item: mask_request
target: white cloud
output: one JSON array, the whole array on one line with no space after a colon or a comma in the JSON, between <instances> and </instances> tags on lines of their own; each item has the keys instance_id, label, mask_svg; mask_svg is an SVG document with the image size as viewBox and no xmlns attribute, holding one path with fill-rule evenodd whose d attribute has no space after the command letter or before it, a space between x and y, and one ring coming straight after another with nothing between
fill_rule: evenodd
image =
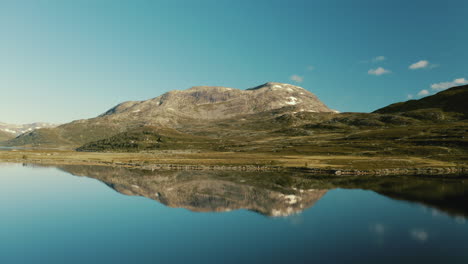
<instances>
[{"instance_id":1,"label":"white cloud","mask_svg":"<svg viewBox=\"0 0 468 264\"><path fill-rule=\"evenodd\" d=\"M425 68L429 67L430 64L429 61L425 60L421 60L417 62L410 65L409 68L409 69L413 70Z\"/></svg>"},{"instance_id":2,"label":"white cloud","mask_svg":"<svg viewBox=\"0 0 468 264\"><path fill-rule=\"evenodd\" d=\"M410 234L412 238L419 241L424 242L429 238L429 236L427 232L421 229L414 229L410 231Z\"/></svg>"},{"instance_id":3,"label":"white cloud","mask_svg":"<svg viewBox=\"0 0 468 264\"><path fill-rule=\"evenodd\" d=\"M314 66L310 65L306 67L306 70L308 71L312 71L316 68Z\"/></svg>"},{"instance_id":4,"label":"white cloud","mask_svg":"<svg viewBox=\"0 0 468 264\"><path fill-rule=\"evenodd\" d=\"M368 72L368 74L373 75L379 76L380 75L387 74L391 73L391 71L383 68L384 67L379 67L375 69L370 69Z\"/></svg>"},{"instance_id":5,"label":"white cloud","mask_svg":"<svg viewBox=\"0 0 468 264\"><path fill-rule=\"evenodd\" d=\"M407 97L408 100L413 99L414 96L412 94L408 94Z\"/></svg>"},{"instance_id":6,"label":"white cloud","mask_svg":"<svg viewBox=\"0 0 468 264\"><path fill-rule=\"evenodd\" d=\"M468 84L468 80L464 78L457 78L459 79L454 79L454 80L450 82L446 82L436 83L431 85L431 88L436 91L441 91L452 87L461 85Z\"/></svg>"},{"instance_id":7,"label":"white cloud","mask_svg":"<svg viewBox=\"0 0 468 264\"><path fill-rule=\"evenodd\" d=\"M304 79L303 77L295 74L293 75L289 78L293 81L300 83L302 83Z\"/></svg>"},{"instance_id":8,"label":"white cloud","mask_svg":"<svg viewBox=\"0 0 468 264\"><path fill-rule=\"evenodd\" d=\"M419 91L417 95L420 96L425 96L429 95L429 91L425 89L421 90L420 93Z\"/></svg>"},{"instance_id":9,"label":"white cloud","mask_svg":"<svg viewBox=\"0 0 468 264\"><path fill-rule=\"evenodd\" d=\"M374 58L373 57L372 62L378 62L386 60L386 57L384 56L378 56Z\"/></svg>"}]
</instances>

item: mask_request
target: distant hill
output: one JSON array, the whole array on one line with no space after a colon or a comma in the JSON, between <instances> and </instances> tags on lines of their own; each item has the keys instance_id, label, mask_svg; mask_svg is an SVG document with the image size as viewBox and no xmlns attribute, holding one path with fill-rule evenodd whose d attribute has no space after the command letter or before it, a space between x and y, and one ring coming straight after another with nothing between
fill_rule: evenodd
<instances>
[{"instance_id":1,"label":"distant hill","mask_svg":"<svg viewBox=\"0 0 468 264\"><path fill-rule=\"evenodd\" d=\"M57 126L54 124L39 122L28 124L9 124L0 122L0 142L4 142L13 139L21 134L31 132L37 129L46 128L51 128Z\"/></svg>"},{"instance_id":2,"label":"distant hill","mask_svg":"<svg viewBox=\"0 0 468 264\"><path fill-rule=\"evenodd\" d=\"M15 137L14 134L2 131L0 131L0 142L1 142L11 139Z\"/></svg>"},{"instance_id":3,"label":"distant hill","mask_svg":"<svg viewBox=\"0 0 468 264\"><path fill-rule=\"evenodd\" d=\"M373 113L387 114L394 113L402 113L414 111L420 111L421 114L435 113L439 111L453 113L457 113L468 117L468 84L463 86L460 86L451 88L431 96L428 96L418 100L411 100L404 102L395 103L377 110ZM418 112L414 113L418 115Z\"/></svg>"},{"instance_id":4,"label":"distant hill","mask_svg":"<svg viewBox=\"0 0 468 264\"><path fill-rule=\"evenodd\" d=\"M17 136L24 133L30 132L36 129L57 127L56 126L58 125L54 124L41 122L39 122L28 124L9 124L0 122L0 132L3 132L11 134L15 136Z\"/></svg>"}]
</instances>

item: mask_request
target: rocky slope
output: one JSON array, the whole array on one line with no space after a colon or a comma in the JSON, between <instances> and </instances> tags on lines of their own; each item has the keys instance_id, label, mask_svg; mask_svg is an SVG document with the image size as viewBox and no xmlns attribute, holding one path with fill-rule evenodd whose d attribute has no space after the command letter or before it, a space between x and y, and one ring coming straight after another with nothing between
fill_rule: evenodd
<instances>
[{"instance_id":1,"label":"rocky slope","mask_svg":"<svg viewBox=\"0 0 468 264\"><path fill-rule=\"evenodd\" d=\"M154 124L171 124L178 121L173 119L198 119L205 120L224 119L242 115L252 114L264 112L285 107L289 107L297 111L316 112L330 112L332 111L319 100L315 95L300 87L292 85L279 83L274 83L270 82L251 89L244 90L222 87L200 86L181 91L177 90L169 92L150 100L139 102L127 102L120 104L106 112L100 117L109 117L113 120L126 120L133 119L144 120Z\"/></svg>"},{"instance_id":2,"label":"rocky slope","mask_svg":"<svg viewBox=\"0 0 468 264\"><path fill-rule=\"evenodd\" d=\"M281 112L294 113L302 112L307 113L332 113L333 111L320 101L315 95L300 87L288 84L270 82L250 89L244 90L222 87L200 86L181 91L177 90L166 93L150 100L125 102L120 104L95 118L75 121L52 129L43 129L34 131L9 142L10 145L61 145L78 146L91 142L107 138L126 131L144 126L162 127L176 129L182 132L189 132L194 127L232 118L240 118L246 116L267 113L274 115Z\"/></svg>"}]
</instances>

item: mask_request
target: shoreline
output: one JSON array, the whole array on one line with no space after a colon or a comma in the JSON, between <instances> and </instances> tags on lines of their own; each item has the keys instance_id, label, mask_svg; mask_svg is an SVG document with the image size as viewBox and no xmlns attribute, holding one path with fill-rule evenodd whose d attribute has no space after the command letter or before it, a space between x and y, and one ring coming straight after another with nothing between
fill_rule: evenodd
<instances>
[{"instance_id":1,"label":"shoreline","mask_svg":"<svg viewBox=\"0 0 468 264\"><path fill-rule=\"evenodd\" d=\"M155 171L159 170L216 171L245 171L280 172L291 173L298 172L313 175L354 176L362 175L375 176L399 175L404 176L437 176L468 177L468 166L464 164L456 164L413 157L402 159L398 159L394 157L367 157L345 156L330 156L326 157L318 156L277 156L254 153L135 153L87 153L72 151L42 150L14 150L14 151L0 151L0 163L14 163L50 165L75 165L121 167ZM353 167L342 163L355 164ZM372 165L366 169L365 164Z\"/></svg>"}]
</instances>

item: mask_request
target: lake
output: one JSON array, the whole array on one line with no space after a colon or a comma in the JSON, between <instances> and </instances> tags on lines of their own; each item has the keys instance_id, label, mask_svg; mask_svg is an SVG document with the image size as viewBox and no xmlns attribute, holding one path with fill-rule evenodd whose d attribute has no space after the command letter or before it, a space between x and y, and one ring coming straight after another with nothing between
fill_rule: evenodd
<instances>
[{"instance_id":1,"label":"lake","mask_svg":"<svg viewBox=\"0 0 468 264\"><path fill-rule=\"evenodd\" d=\"M194 171L141 171L132 169L90 166L69 166L46 167L16 164L0 164L0 263L468 263L468 178L366 177L339 177L273 173Z\"/></svg>"}]
</instances>

